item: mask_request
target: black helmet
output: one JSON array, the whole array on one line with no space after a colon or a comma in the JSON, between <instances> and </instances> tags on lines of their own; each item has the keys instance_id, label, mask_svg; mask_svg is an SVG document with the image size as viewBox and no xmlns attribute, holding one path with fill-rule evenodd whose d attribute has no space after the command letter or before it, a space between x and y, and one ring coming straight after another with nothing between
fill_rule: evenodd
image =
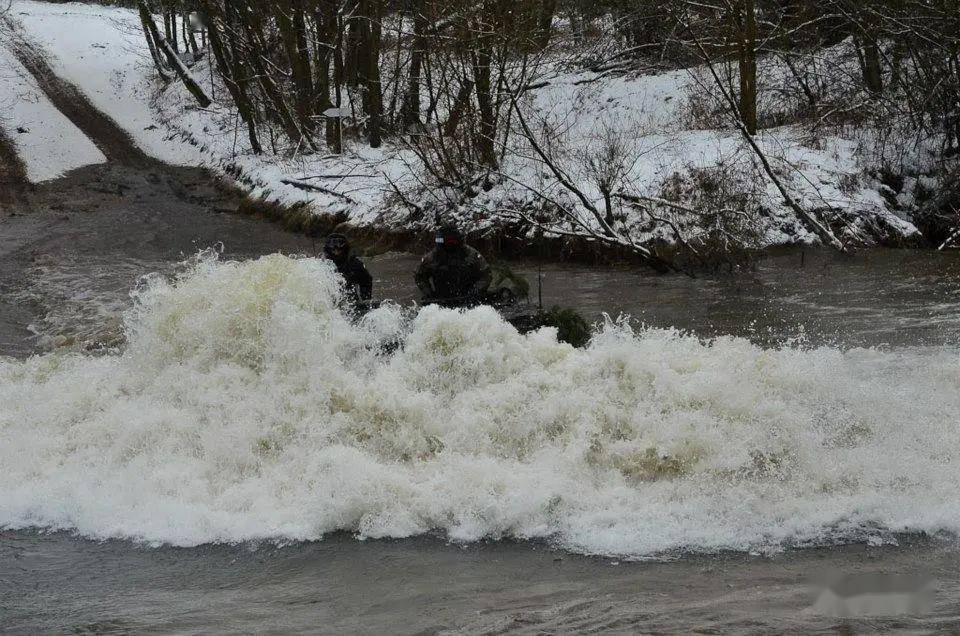
<instances>
[{"instance_id":1,"label":"black helmet","mask_svg":"<svg viewBox=\"0 0 960 636\"><path fill-rule=\"evenodd\" d=\"M333 233L326 238L323 250L327 257L335 261L339 261L346 257L350 248L348 239L345 235L338 233Z\"/></svg>"},{"instance_id":2,"label":"black helmet","mask_svg":"<svg viewBox=\"0 0 960 636\"><path fill-rule=\"evenodd\" d=\"M438 248L454 248L462 246L464 242L463 234L454 226L448 224L440 227L437 231L435 241Z\"/></svg>"}]
</instances>

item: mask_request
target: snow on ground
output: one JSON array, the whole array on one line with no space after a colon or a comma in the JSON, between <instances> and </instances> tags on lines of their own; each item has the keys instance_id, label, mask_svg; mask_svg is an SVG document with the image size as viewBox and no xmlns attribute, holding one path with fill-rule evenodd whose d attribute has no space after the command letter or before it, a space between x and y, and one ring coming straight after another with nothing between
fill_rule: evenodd
<instances>
[{"instance_id":1,"label":"snow on ground","mask_svg":"<svg viewBox=\"0 0 960 636\"><path fill-rule=\"evenodd\" d=\"M569 150L568 157L561 157L561 164L599 208L603 199L584 156L601 151L610 132L629 145L628 171L620 183L624 190L647 196L669 198L665 192L677 177L689 179L694 173L712 173L727 181L731 192L754 195L762 206L773 213L773 219L765 229L764 243L771 244L793 240L812 241L816 238L797 224L795 215L787 209L776 186L762 173L755 156L741 136L727 121L710 121L696 112L711 105L711 88L697 69L647 75L598 78L590 73L562 75L536 94L531 112L538 113L557 130L563 131L560 143ZM808 209L844 210L861 215L880 217L906 235L916 232L912 225L890 212L873 179L863 178L872 166L859 134L845 138L826 131L813 135L800 124L762 129L756 139L795 198ZM540 169L534 164L512 168L531 176ZM761 106L775 102L773 95L761 95ZM790 236L778 231L777 226L790 226Z\"/></svg>"},{"instance_id":2,"label":"snow on ground","mask_svg":"<svg viewBox=\"0 0 960 636\"><path fill-rule=\"evenodd\" d=\"M106 158L90 140L50 103L33 78L8 49L0 42L0 126L12 141L26 169L27 178L35 183L59 177L73 169L88 165L106 162Z\"/></svg>"},{"instance_id":3,"label":"snow on ground","mask_svg":"<svg viewBox=\"0 0 960 636\"><path fill-rule=\"evenodd\" d=\"M13 14L27 32L51 53L53 69L81 87L95 105L113 117L147 153L173 164L203 165L221 173L237 175L252 194L286 204L309 203L316 214L343 214L352 224L415 227L418 223L398 201L397 190L419 204L442 203L448 194L422 177L412 152L388 145L376 151L349 139L344 156L284 151L257 156L250 151L244 128L205 58L192 67L194 75L216 99L212 107L202 110L179 82L160 92L137 18L132 10L80 4L56 4L16 0ZM692 106L709 100L709 89L695 71L680 70L657 74L601 78L589 73L551 72L548 86L527 94L536 112L554 121L564 133L558 137L565 170L598 206L603 198L585 164L585 157L601 148L609 129L629 141L628 169L622 181L623 189L645 196L662 196L671 184L684 183L686 193L698 193L697 179L708 173L734 193L749 196L767 211L760 221L761 244L815 241L785 204L775 186L759 171L755 157L737 133ZM758 139L796 199L808 208L842 211L864 220L878 220L905 236L915 232L906 210L891 211L876 180L867 175L876 165L858 136L819 132L815 136L798 124L763 130ZM481 231L497 224L503 203L522 204L533 200L532 188L557 194L558 186L539 163L520 156L530 149L506 158L501 168L507 177L457 209L460 220ZM291 179L315 184L335 194L301 190L283 182ZM636 230L635 240L671 237L662 227L655 231ZM639 227L644 217L631 211L627 222ZM766 102L779 108L779 98L772 87ZM273 145L268 131L260 130L264 147ZM766 74L778 82L777 73Z\"/></svg>"},{"instance_id":4,"label":"snow on ground","mask_svg":"<svg viewBox=\"0 0 960 636\"><path fill-rule=\"evenodd\" d=\"M170 138L170 133L157 123L157 117L149 99L155 90L149 57L135 12L127 9L77 3L59 4L28 1L18 1L13 3L10 17L26 36L44 52L52 69L61 77L79 87L95 107L107 114L128 133L144 152L165 162L177 165L195 165L201 160L200 153L193 147Z\"/></svg>"},{"instance_id":5,"label":"snow on ground","mask_svg":"<svg viewBox=\"0 0 960 636\"><path fill-rule=\"evenodd\" d=\"M135 11L128 9L78 3L65 4L15 0L11 16L27 36L47 53L50 66L62 77L76 84L95 106L119 124L147 154L171 164L209 167L220 172L240 168L253 194L290 203L309 202L320 212L348 212L355 223L371 223L381 210L383 194L388 183L384 173L396 180L403 180L404 169L379 152L363 148L344 157L255 157L231 108L218 103L201 110L180 83L158 96L156 77ZM283 179L322 174L375 174L358 181L354 176L339 182L323 181L323 185L345 196L329 196L307 192L282 183ZM194 71L201 83L210 88L209 66L201 64ZM213 89L214 96L226 96L221 85Z\"/></svg>"}]
</instances>

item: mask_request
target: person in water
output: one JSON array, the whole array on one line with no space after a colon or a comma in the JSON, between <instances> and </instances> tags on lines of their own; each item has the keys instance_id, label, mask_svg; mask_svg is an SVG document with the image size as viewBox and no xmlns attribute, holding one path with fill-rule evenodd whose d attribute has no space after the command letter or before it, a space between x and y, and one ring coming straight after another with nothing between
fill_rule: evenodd
<instances>
[{"instance_id":1,"label":"person in water","mask_svg":"<svg viewBox=\"0 0 960 636\"><path fill-rule=\"evenodd\" d=\"M325 242L323 250L326 257L332 261L338 272L344 278L348 296L355 303L364 303L370 300L372 296L373 279L361 260L352 254L348 240L343 234L335 233L328 236Z\"/></svg>"},{"instance_id":2,"label":"person in water","mask_svg":"<svg viewBox=\"0 0 960 636\"><path fill-rule=\"evenodd\" d=\"M426 300L444 304L461 305L482 302L486 295L492 280L492 272L487 262L478 251L466 245L462 234L454 226L446 225L439 229L435 238L435 247L424 256L415 274L415 282Z\"/></svg>"}]
</instances>

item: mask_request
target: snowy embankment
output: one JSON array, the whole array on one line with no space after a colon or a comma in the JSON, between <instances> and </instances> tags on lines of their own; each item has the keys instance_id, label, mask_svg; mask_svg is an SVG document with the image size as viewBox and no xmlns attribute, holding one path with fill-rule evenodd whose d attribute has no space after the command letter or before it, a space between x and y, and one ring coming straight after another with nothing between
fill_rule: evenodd
<instances>
[{"instance_id":1,"label":"snowy embankment","mask_svg":"<svg viewBox=\"0 0 960 636\"><path fill-rule=\"evenodd\" d=\"M28 71L24 68L9 49L0 42L0 130L5 131L11 140L26 169L26 176L31 182L36 183L56 178L76 168L105 162L106 158L91 141L51 104Z\"/></svg>"},{"instance_id":2,"label":"snowy embankment","mask_svg":"<svg viewBox=\"0 0 960 636\"><path fill-rule=\"evenodd\" d=\"M121 124L147 153L170 163L204 166L236 178L255 196L287 205L309 204L308 212L340 217L357 226L416 231L433 220L420 211L435 205L449 210L450 199L459 199L450 212L474 231L488 231L503 222L502 210L534 205L537 191L564 198L544 166L521 152L508 154L493 185L469 199L430 185L412 152L388 145L377 151L350 140L345 155L251 154L241 123L205 58L193 65L194 76L216 98L212 107L201 110L180 82L159 90L136 14L130 10L79 4L50 4L20 0L14 3L14 19L52 54L51 65L88 94L92 102ZM692 207L702 207L711 187L735 201L748 201L756 212L747 222L757 247L817 241L758 168L756 158L735 130L701 111L710 92L695 70L611 77L557 70L545 74L545 86L526 95L537 112L564 132L555 140L564 169L599 207L603 198L586 168L592 148L600 148L610 133L627 140L625 186L637 195L675 200ZM762 130L757 140L800 205L837 220L836 231L858 240L901 239L916 235L909 200L896 200L876 176L884 162L874 154L870 131L839 127L828 133L798 123ZM642 213L625 205L626 225L633 241L673 240L666 226L651 227ZM705 222L665 210L684 229ZM313 190L294 187L284 180L320 186ZM266 148L274 146L267 130L262 135Z\"/></svg>"}]
</instances>

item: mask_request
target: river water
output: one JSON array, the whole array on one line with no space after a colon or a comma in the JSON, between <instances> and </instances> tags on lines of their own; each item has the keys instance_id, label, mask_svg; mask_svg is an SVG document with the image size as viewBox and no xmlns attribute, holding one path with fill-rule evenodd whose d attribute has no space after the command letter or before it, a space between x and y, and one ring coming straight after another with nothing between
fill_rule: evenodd
<instances>
[{"instance_id":1,"label":"river water","mask_svg":"<svg viewBox=\"0 0 960 636\"><path fill-rule=\"evenodd\" d=\"M636 270L511 263L550 304L576 308L593 321L630 315L631 322L608 325L585 352L559 345L547 334L521 338L491 312L410 311L390 304L355 325L337 310L335 277L314 256L318 245L270 224L226 213L236 202L193 171L132 171L111 165L79 172L37 193L33 212L0 219L0 366L0 629L9 633L444 632L489 633L602 632L696 633L925 633L960 630L956 485L960 470L960 259L957 254L874 250L847 259L815 251L786 251L737 276L663 277ZM841 620L812 611L811 579L825 571L931 574L939 580L937 601L930 615ZM379 297L411 302L415 255L385 254L368 259ZM400 333L407 345L390 356L377 346Z\"/></svg>"}]
</instances>

